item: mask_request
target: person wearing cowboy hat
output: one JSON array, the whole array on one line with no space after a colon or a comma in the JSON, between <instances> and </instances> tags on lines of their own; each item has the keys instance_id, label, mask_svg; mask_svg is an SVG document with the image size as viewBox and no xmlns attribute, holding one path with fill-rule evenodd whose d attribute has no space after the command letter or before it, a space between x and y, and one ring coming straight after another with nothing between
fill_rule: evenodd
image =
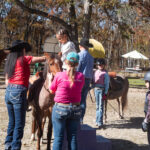
<instances>
[{"instance_id":1,"label":"person wearing cowboy hat","mask_svg":"<svg viewBox=\"0 0 150 150\"><path fill-rule=\"evenodd\" d=\"M85 78L85 83L82 90L81 95L81 103L80 105L82 109L82 113L80 123L83 123L83 119L85 114L86 108L86 99L88 92L91 80L92 80L93 70L94 60L93 58L88 51L88 48L93 47L93 45L89 43L89 40L85 38L82 38L79 44L80 53L79 51L79 64L77 68L77 72L78 71L84 74Z\"/></svg>"},{"instance_id":2,"label":"person wearing cowboy hat","mask_svg":"<svg viewBox=\"0 0 150 150\"><path fill-rule=\"evenodd\" d=\"M30 70L29 65L32 63L41 62L46 60L45 56L40 57L26 56L26 53L31 51L32 49L29 43L25 42L21 40L17 40L13 42L11 47L7 48L8 51L9 49L9 54L8 54L5 66L5 82L7 86L5 96L5 101L7 108L9 119L7 134L5 141L5 150L20 150L21 148L21 140L23 136L24 129L25 123L25 118L26 114L27 104L26 96L29 83Z\"/></svg>"}]
</instances>

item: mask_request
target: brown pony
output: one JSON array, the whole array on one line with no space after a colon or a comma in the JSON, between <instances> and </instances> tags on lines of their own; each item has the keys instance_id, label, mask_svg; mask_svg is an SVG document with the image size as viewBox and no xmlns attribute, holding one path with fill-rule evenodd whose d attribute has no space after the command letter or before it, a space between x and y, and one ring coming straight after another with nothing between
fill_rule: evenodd
<instances>
[{"instance_id":1,"label":"brown pony","mask_svg":"<svg viewBox=\"0 0 150 150\"><path fill-rule=\"evenodd\" d=\"M107 110L107 104L108 100L112 100L117 99L118 104L119 116L122 120L124 117L124 110L127 104L127 96L129 87L129 83L127 78L125 76L125 78L118 76L114 77L116 78L110 77L110 85L107 97L107 100L105 100L105 111L104 109L105 123L107 118L106 112ZM120 106L122 107L120 112ZM119 101L121 100L121 102ZM121 105L119 104L121 103ZM119 99L120 97L120 100Z\"/></svg>"},{"instance_id":2,"label":"brown pony","mask_svg":"<svg viewBox=\"0 0 150 150\"><path fill-rule=\"evenodd\" d=\"M52 122L51 117L52 109L54 102L53 100L54 96L55 95L50 94L49 89L50 82L48 76L49 73L51 73L54 75L58 72L62 71L61 70L61 66L62 66L60 59L55 57L54 55L50 55L46 54L47 58L47 60L44 68L43 75L39 76L41 77L35 81L31 86L29 90L28 101L31 106L32 104L32 113L33 117L32 122L32 137L34 140L34 135L37 129L37 145L36 149L39 150L40 150L40 143L43 133L44 126L46 119L47 116L49 120L48 123L47 142L47 150L50 150L50 142L52 134Z\"/></svg>"}]
</instances>

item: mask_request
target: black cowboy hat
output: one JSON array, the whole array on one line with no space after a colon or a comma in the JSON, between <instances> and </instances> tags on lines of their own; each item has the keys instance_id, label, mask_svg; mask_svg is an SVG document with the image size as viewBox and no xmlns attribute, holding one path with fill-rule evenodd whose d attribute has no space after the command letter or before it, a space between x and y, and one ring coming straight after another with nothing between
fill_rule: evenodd
<instances>
[{"instance_id":1,"label":"black cowboy hat","mask_svg":"<svg viewBox=\"0 0 150 150\"><path fill-rule=\"evenodd\" d=\"M96 65L106 65L105 59L103 58L98 58L96 61Z\"/></svg>"},{"instance_id":2,"label":"black cowboy hat","mask_svg":"<svg viewBox=\"0 0 150 150\"><path fill-rule=\"evenodd\" d=\"M84 38L82 39L81 40L79 44L80 45L86 48L90 48L94 46L90 43L89 44L89 40L85 38Z\"/></svg>"},{"instance_id":3,"label":"black cowboy hat","mask_svg":"<svg viewBox=\"0 0 150 150\"><path fill-rule=\"evenodd\" d=\"M13 52L17 51L21 51L19 50L25 48L26 50L26 52L28 52L32 50L32 49L31 45L27 42L21 40L17 40L13 42L11 47L5 49L8 50L9 50Z\"/></svg>"}]
</instances>

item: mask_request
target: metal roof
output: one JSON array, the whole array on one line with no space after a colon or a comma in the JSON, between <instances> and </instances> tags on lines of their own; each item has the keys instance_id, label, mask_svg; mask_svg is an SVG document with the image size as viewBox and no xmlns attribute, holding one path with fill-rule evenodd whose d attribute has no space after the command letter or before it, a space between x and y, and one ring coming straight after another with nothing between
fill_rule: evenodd
<instances>
[{"instance_id":1,"label":"metal roof","mask_svg":"<svg viewBox=\"0 0 150 150\"><path fill-rule=\"evenodd\" d=\"M58 41L55 37L47 37L44 43L43 47L43 51L45 52L56 53L60 52L60 49Z\"/></svg>"}]
</instances>

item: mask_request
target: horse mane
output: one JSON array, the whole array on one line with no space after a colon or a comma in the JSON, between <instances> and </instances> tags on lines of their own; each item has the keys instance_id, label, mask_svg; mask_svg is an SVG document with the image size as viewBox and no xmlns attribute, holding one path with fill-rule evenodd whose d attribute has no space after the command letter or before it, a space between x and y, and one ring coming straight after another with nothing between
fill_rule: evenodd
<instances>
[{"instance_id":1,"label":"horse mane","mask_svg":"<svg viewBox=\"0 0 150 150\"><path fill-rule=\"evenodd\" d=\"M41 90L45 80L44 79L41 71L40 78L35 81L34 82L29 89L28 94L29 92L28 97L29 98L27 98L29 103L32 103L33 101L38 103L38 100L39 94ZM34 103L33 105L35 105ZM37 100L34 100L35 99Z\"/></svg>"}]
</instances>

